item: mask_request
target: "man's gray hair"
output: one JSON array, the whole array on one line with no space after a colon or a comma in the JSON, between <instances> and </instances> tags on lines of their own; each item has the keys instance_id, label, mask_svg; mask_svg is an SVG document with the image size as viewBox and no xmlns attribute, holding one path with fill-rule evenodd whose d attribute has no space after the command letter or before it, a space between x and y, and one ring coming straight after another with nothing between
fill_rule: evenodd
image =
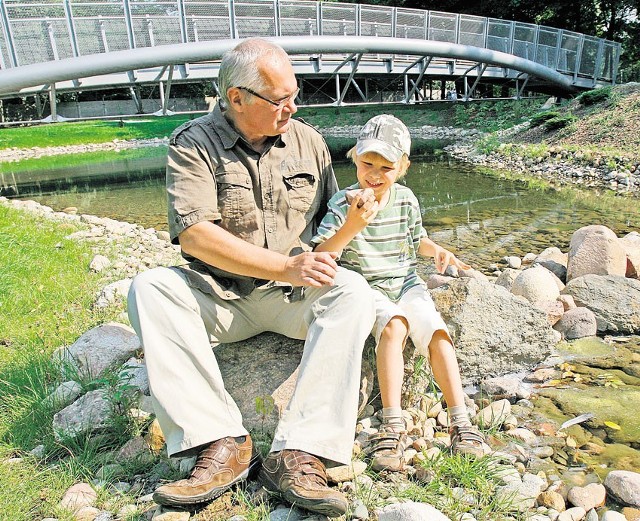
<instances>
[{"instance_id":1,"label":"man's gray hair","mask_svg":"<svg viewBox=\"0 0 640 521\"><path fill-rule=\"evenodd\" d=\"M280 61L288 61L289 57L282 47L276 44L260 38L251 38L244 41L225 53L222 58L218 78L218 84L222 107L226 108L230 104L226 93L230 87L245 87L258 92L264 90L265 84L259 69L259 59L266 57L275 62Z\"/></svg>"}]
</instances>

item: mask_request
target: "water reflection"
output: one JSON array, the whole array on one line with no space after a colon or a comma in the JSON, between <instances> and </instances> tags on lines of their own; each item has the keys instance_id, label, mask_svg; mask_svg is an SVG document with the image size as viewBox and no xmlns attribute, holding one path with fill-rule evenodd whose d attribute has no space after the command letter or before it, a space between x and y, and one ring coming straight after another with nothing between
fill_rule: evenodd
<instances>
[{"instance_id":1,"label":"water reflection","mask_svg":"<svg viewBox=\"0 0 640 521\"><path fill-rule=\"evenodd\" d=\"M573 191L533 190L521 183L484 175L473 166L431 156L414 160L404 182L416 193L423 210L424 225L431 238L458 253L461 258L481 269L507 255L538 252L549 246L557 246L566 251L571 233L581 226L592 224L605 224L620 236L638 228L640 211L627 202L615 205L609 197L605 204L596 195L578 196ZM88 213L141 224L146 227L166 230L166 199L164 187L164 153L161 149L150 158L125 158L61 171L54 169L29 174L9 172L3 164L0 181L19 178L23 183L17 188L35 192L24 196L59 210L73 205L81 213ZM355 182L355 169L349 162L335 164L339 186L344 187Z\"/></svg>"}]
</instances>

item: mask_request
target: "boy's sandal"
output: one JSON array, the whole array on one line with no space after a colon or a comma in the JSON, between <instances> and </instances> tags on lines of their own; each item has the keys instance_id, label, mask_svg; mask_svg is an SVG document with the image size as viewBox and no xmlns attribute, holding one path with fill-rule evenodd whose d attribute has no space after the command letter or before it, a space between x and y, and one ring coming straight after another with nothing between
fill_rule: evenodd
<instances>
[{"instance_id":1,"label":"boy's sandal","mask_svg":"<svg viewBox=\"0 0 640 521\"><path fill-rule=\"evenodd\" d=\"M491 451L490 447L486 444L485 439L481 432L474 426L452 426L450 430L451 446L453 454L467 454L477 457L481 457L487 454Z\"/></svg>"},{"instance_id":2,"label":"boy's sandal","mask_svg":"<svg viewBox=\"0 0 640 521\"><path fill-rule=\"evenodd\" d=\"M390 430L385 430L383 426L380 431L369 438L370 444L364 451L365 456L371 457L371 468L375 471L390 471L397 472L402 470L405 464L404 457L404 451L406 440L406 432L401 433Z\"/></svg>"}]
</instances>

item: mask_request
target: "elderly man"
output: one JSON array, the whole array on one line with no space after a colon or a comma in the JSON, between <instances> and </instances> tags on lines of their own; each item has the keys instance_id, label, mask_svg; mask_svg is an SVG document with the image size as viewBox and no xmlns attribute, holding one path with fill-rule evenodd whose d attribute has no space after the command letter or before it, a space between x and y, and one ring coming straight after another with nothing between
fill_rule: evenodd
<instances>
[{"instance_id":1,"label":"elderly man","mask_svg":"<svg viewBox=\"0 0 640 521\"><path fill-rule=\"evenodd\" d=\"M291 62L282 48L262 39L249 39L224 55L219 72L220 101L212 113L177 128L170 140L167 170L170 234L189 262L186 266L154 269L136 276L129 295L129 315L143 345L156 414L166 438L168 455L199 454L190 477L158 488L153 499L164 505L186 506L209 501L246 478L259 463L238 407L225 389L215 357L215 345L242 340L267 330L298 339L306 339L296 387L276 429L270 454L263 463L259 478L269 490L308 510L332 516L342 515L349 505L341 493L327 486L325 463L350 463L356 414L362 348L375 320L369 287L359 275L337 267L334 253L313 253L308 244L324 214L327 201L337 189L328 149L318 131L293 118L298 87Z\"/></svg>"}]
</instances>

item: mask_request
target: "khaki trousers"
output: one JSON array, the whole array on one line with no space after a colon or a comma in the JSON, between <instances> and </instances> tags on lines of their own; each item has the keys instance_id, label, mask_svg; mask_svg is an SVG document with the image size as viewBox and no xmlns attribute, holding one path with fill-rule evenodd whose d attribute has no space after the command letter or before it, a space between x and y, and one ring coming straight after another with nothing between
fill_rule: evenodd
<instances>
[{"instance_id":1,"label":"khaki trousers","mask_svg":"<svg viewBox=\"0 0 640 521\"><path fill-rule=\"evenodd\" d=\"M291 399L278 424L271 450L297 449L343 464L350 463L356 417L363 345L373 326L375 315L372 292L365 280L357 274L340 268L333 287L306 288L304 300L286 303L281 288L255 289L247 298L225 300L190 286L182 272L172 268L155 268L137 276L132 283L128 299L128 309L130 320L142 343L156 415L166 439L169 456L227 436L240 436L246 434L239 409L225 388L214 353L216 344L243 340L267 330L298 339L306 339L297 382Z\"/></svg>"}]
</instances>

